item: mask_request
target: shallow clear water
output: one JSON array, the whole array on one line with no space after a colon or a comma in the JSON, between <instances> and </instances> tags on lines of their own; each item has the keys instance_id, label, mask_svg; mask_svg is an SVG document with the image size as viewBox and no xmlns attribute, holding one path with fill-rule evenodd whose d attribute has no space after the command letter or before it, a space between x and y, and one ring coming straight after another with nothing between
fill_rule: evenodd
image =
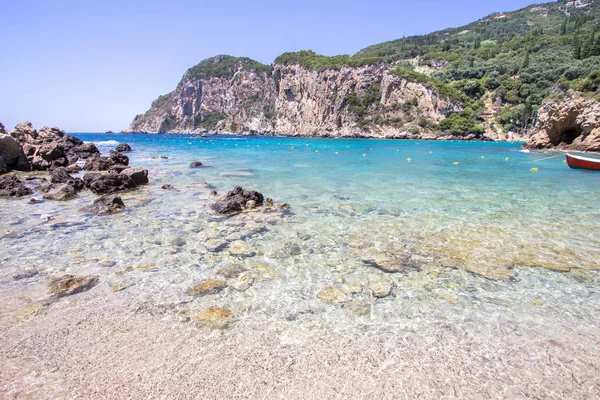
<instances>
[{"instance_id":1,"label":"shallow clear water","mask_svg":"<svg viewBox=\"0 0 600 400\"><path fill-rule=\"evenodd\" d=\"M104 154L121 142L131 144L130 164L148 168L151 184L137 191L123 194L127 212L95 218L78 211L96 197L87 192L74 200L30 205L28 199L0 200L0 259L4 284L28 286L61 274L99 274L102 282L120 292L125 306L136 312L150 312L177 323L213 304L231 308L240 326L261 328L267 322L282 328L282 340L301 340L305 333L286 331L288 324L302 329L325 323L332 330L390 329L413 331L424 324L441 321L472 329L501 316L525 324L531 320L543 326L551 321L556 330L566 329L576 321L594 325L599 321L600 217L596 199L600 198L600 173L569 170L562 155L524 152L517 143L397 141L252 137L193 138L183 135L74 134L84 140L95 142ZM207 207L216 200L208 193L213 186L221 195L237 186L260 191L267 197L292 205L286 214L250 213L223 219ZM232 265L243 266L251 283L243 290L234 289L235 280L229 280L227 290L197 299L185 293L186 288L201 279L218 277L218 269ZM235 240L245 241L252 255L243 258L229 253L228 247ZM383 283L393 287L389 296L377 300L372 293L372 284ZM333 305L316 296L331 285L341 292ZM389 274L372 267L372 263L404 265L402 272ZM14 274L33 269L41 272L28 280L13 281ZM191 161L202 161L206 168L189 169ZM175 186L174 191L160 189L165 183ZM556 327L555 316L564 325ZM46 222L45 214L55 218Z\"/></svg>"}]
</instances>

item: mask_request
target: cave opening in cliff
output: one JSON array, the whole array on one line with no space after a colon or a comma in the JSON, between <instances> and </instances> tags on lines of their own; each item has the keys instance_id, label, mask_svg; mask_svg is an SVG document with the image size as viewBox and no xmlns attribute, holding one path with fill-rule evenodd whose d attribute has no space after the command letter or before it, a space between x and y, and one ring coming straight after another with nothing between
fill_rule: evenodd
<instances>
[{"instance_id":1,"label":"cave opening in cliff","mask_svg":"<svg viewBox=\"0 0 600 400\"><path fill-rule=\"evenodd\" d=\"M572 144L575 139L580 136L583 132L581 125L575 123L571 125L565 129L563 131L560 138L560 143L571 144Z\"/></svg>"}]
</instances>

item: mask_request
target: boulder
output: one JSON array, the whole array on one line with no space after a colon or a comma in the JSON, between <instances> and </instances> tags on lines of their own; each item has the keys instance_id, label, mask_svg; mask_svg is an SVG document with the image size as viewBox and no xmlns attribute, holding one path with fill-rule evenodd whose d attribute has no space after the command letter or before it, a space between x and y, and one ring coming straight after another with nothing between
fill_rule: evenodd
<instances>
[{"instance_id":1,"label":"boulder","mask_svg":"<svg viewBox=\"0 0 600 400\"><path fill-rule=\"evenodd\" d=\"M201 167L204 165L202 163L198 161L195 161L190 164L191 169L192 168Z\"/></svg>"},{"instance_id":2,"label":"boulder","mask_svg":"<svg viewBox=\"0 0 600 400\"><path fill-rule=\"evenodd\" d=\"M132 148L126 143L119 143L121 144L117 145L116 150L118 152L128 152L132 151Z\"/></svg>"},{"instance_id":3,"label":"boulder","mask_svg":"<svg viewBox=\"0 0 600 400\"><path fill-rule=\"evenodd\" d=\"M148 171L147 169L139 168L128 168L123 170L122 169L121 173L128 176L134 181L136 185L144 185L148 183L149 182L148 177Z\"/></svg>"},{"instance_id":4,"label":"boulder","mask_svg":"<svg viewBox=\"0 0 600 400\"><path fill-rule=\"evenodd\" d=\"M9 172L8 166L7 166L2 157L0 157L0 175L4 174L8 172Z\"/></svg>"},{"instance_id":5,"label":"boulder","mask_svg":"<svg viewBox=\"0 0 600 400\"><path fill-rule=\"evenodd\" d=\"M125 170L130 168L130 167L126 165L116 164L118 165L114 165L107 171L110 173L120 173Z\"/></svg>"},{"instance_id":6,"label":"boulder","mask_svg":"<svg viewBox=\"0 0 600 400\"><path fill-rule=\"evenodd\" d=\"M91 205L83 207L81 211L94 214L101 215L110 214L124 210L125 206L121 198L117 196L113 195L107 195L99 198L94 201Z\"/></svg>"},{"instance_id":7,"label":"boulder","mask_svg":"<svg viewBox=\"0 0 600 400\"><path fill-rule=\"evenodd\" d=\"M28 143L32 144L38 142L38 136L37 132L29 121L24 122L16 125L15 129L9 132L10 135L18 141L22 143Z\"/></svg>"},{"instance_id":8,"label":"boulder","mask_svg":"<svg viewBox=\"0 0 600 400\"><path fill-rule=\"evenodd\" d=\"M49 142L38 147L33 157L31 164L34 170L49 170L47 169L68 165L68 161L65 155L64 147L60 143L54 142Z\"/></svg>"},{"instance_id":9,"label":"boulder","mask_svg":"<svg viewBox=\"0 0 600 400\"><path fill-rule=\"evenodd\" d=\"M16 176L12 175L6 175L1 177L0 178L0 196L9 197L18 197L25 196L31 194L31 190L22 183Z\"/></svg>"},{"instance_id":10,"label":"boulder","mask_svg":"<svg viewBox=\"0 0 600 400\"><path fill-rule=\"evenodd\" d=\"M94 154L86 160L83 170L88 171L107 171L114 166L114 162L108 157L103 157L98 154Z\"/></svg>"},{"instance_id":11,"label":"boulder","mask_svg":"<svg viewBox=\"0 0 600 400\"><path fill-rule=\"evenodd\" d=\"M73 177L67 172L67 168L63 167L59 167L51 170L51 183L64 183L72 186L75 191L79 191L83 189L85 185L82 179Z\"/></svg>"},{"instance_id":12,"label":"boulder","mask_svg":"<svg viewBox=\"0 0 600 400\"><path fill-rule=\"evenodd\" d=\"M56 200L65 200L73 198L77 196L77 192L75 188L71 185L67 183L60 183L58 184L52 184L50 188L43 196L45 199Z\"/></svg>"},{"instance_id":13,"label":"boulder","mask_svg":"<svg viewBox=\"0 0 600 400\"><path fill-rule=\"evenodd\" d=\"M124 165L128 165L129 163L129 158L125 155L121 153L112 150L111 149L109 158L116 164Z\"/></svg>"},{"instance_id":14,"label":"boulder","mask_svg":"<svg viewBox=\"0 0 600 400\"><path fill-rule=\"evenodd\" d=\"M7 133L5 129L5 127L0 121L0 134L5 134Z\"/></svg>"},{"instance_id":15,"label":"boulder","mask_svg":"<svg viewBox=\"0 0 600 400\"><path fill-rule=\"evenodd\" d=\"M27 156L24 151L24 147L20 149L19 157L16 163L13 167L15 170L22 171L31 171L32 167L31 162ZM35 151L35 149L32 150Z\"/></svg>"},{"instance_id":16,"label":"boulder","mask_svg":"<svg viewBox=\"0 0 600 400\"><path fill-rule=\"evenodd\" d=\"M63 297L89 290L98 284L100 278L96 275L84 276L66 275L50 280L49 285L49 290L51 294L57 297Z\"/></svg>"},{"instance_id":17,"label":"boulder","mask_svg":"<svg viewBox=\"0 0 600 400\"><path fill-rule=\"evenodd\" d=\"M40 140L47 143L57 141L65 136L65 132L60 129L55 127L52 128L45 126L38 131L38 140Z\"/></svg>"},{"instance_id":18,"label":"boulder","mask_svg":"<svg viewBox=\"0 0 600 400\"><path fill-rule=\"evenodd\" d=\"M18 142L11 136L6 134L0 134L0 158L2 158L7 166L12 166L18 161L20 152L20 146Z\"/></svg>"},{"instance_id":19,"label":"boulder","mask_svg":"<svg viewBox=\"0 0 600 400\"><path fill-rule=\"evenodd\" d=\"M100 155L100 152L96 146L92 143L83 143L82 143L70 149L69 154L70 157L75 157L75 156L79 159L85 160L94 155ZM74 162L69 162L72 163Z\"/></svg>"},{"instance_id":20,"label":"boulder","mask_svg":"<svg viewBox=\"0 0 600 400\"><path fill-rule=\"evenodd\" d=\"M211 208L221 214L228 214L242 211L250 201L254 201L253 206L259 206L263 205L264 197L261 192L253 191L247 191L240 187L236 187L233 191L228 192L225 198L214 203Z\"/></svg>"},{"instance_id":21,"label":"boulder","mask_svg":"<svg viewBox=\"0 0 600 400\"><path fill-rule=\"evenodd\" d=\"M133 180L128 175L110 173L106 174L94 173L86 173L83 178L86 187L88 187L94 194L108 194L120 191L135 189L137 186Z\"/></svg>"}]
</instances>

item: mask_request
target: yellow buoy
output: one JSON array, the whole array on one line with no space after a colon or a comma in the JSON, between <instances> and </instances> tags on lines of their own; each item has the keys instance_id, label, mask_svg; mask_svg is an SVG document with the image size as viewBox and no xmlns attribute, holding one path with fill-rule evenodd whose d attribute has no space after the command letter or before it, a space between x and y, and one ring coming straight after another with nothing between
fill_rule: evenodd
<instances>
[{"instance_id":1,"label":"yellow buoy","mask_svg":"<svg viewBox=\"0 0 600 400\"><path fill-rule=\"evenodd\" d=\"M407 158L407 161L410 162L411 160L411 158Z\"/></svg>"},{"instance_id":2,"label":"yellow buoy","mask_svg":"<svg viewBox=\"0 0 600 400\"><path fill-rule=\"evenodd\" d=\"M459 164L459 162L455 162L452 164L457 165Z\"/></svg>"},{"instance_id":3,"label":"yellow buoy","mask_svg":"<svg viewBox=\"0 0 600 400\"><path fill-rule=\"evenodd\" d=\"M294 146L291 146L291 149L294 149Z\"/></svg>"},{"instance_id":4,"label":"yellow buoy","mask_svg":"<svg viewBox=\"0 0 600 400\"><path fill-rule=\"evenodd\" d=\"M484 159L486 157L482 156L481 155L481 159Z\"/></svg>"},{"instance_id":5,"label":"yellow buoy","mask_svg":"<svg viewBox=\"0 0 600 400\"><path fill-rule=\"evenodd\" d=\"M506 156L505 161L508 161L509 159L509 157L507 157Z\"/></svg>"},{"instance_id":6,"label":"yellow buoy","mask_svg":"<svg viewBox=\"0 0 600 400\"><path fill-rule=\"evenodd\" d=\"M530 169L532 170L530 171L534 172L538 171L538 168L535 167Z\"/></svg>"},{"instance_id":7,"label":"yellow buoy","mask_svg":"<svg viewBox=\"0 0 600 400\"><path fill-rule=\"evenodd\" d=\"M336 155L340 154L338 153L340 152L335 152Z\"/></svg>"},{"instance_id":8,"label":"yellow buoy","mask_svg":"<svg viewBox=\"0 0 600 400\"><path fill-rule=\"evenodd\" d=\"M362 155L364 156L362 157L366 157L366 153Z\"/></svg>"},{"instance_id":9,"label":"yellow buoy","mask_svg":"<svg viewBox=\"0 0 600 400\"><path fill-rule=\"evenodd\" d=\"M317 153L320 151L316 150L314 151Z\"/></svg>"},{"instance_id":10,"label":"yellow buoy","mask_svg":"<svg viewBox=\"0 0 600 400\"><path fill-rule=\"evenodd\" d=\"M566 160L563 160L563 163L566 163Z\"/></svg>"}]
</instances>

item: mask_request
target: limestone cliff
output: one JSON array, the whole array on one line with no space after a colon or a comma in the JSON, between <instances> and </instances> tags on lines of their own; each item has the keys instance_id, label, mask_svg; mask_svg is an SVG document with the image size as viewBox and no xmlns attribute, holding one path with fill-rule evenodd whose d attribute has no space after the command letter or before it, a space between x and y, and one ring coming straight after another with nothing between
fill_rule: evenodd
<instances>
[{"instance_id":1,"label":"limestone cliff","mask_svg":"<svg viewBox=\"0 0 600 400\"><path fill-rule=\"evenodd\" d=\"M554 100L548 100L541 108L538 113L538 120L537 133L530 137L525 146L534 149L543 149L554 148L567 150L590 151L600 151L600 104L596 99L587 97L572 90Z\"/></svg>"},{"instance_id":2,"label":"limestone cliff","mask_svg":"<svg viewBox=\"0 0 600 400\"><path fill-rule=\"evenodd\" d=\"M206 60L188 70L174 91L157 99L146 113L135 117L126 132L161 133L204 132L258 133L309 136L358 137L431 138L438 136L430 127L440 122L450 113L462 110L462 102L442 95L431 85L412 81L394 74L392 67L384 63L351 67L343 65L336 68L312 69L296 64L275 64L269 67L249 59L226 56L219 56Z\"/></svg>"}]
</instances>

